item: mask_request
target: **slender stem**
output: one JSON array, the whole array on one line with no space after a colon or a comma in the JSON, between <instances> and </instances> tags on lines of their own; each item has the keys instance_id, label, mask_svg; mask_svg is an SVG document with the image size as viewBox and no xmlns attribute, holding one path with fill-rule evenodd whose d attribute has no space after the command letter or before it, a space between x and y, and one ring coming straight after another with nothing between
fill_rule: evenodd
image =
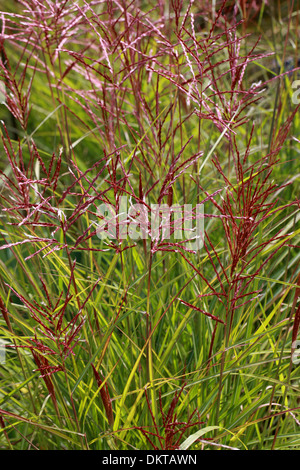
<instances>
[{"instance_id":1,"label":"slender stem","mask_svg":"<svg viewBox=\"0 0 300 470\"><path fill-rule=\"evenodd\" d=\"M232 299L233 291L232 287L234 286L230 283L227 299L226 312L226 322L224 332L224 347L222 353L220 368L220 375L218 392L216 412L216 425L220 425L219 421L220 417L221 405L221 401L222 391L226 377L224 379L224 374L226 357L226 353L229 345L230 333L233 316L234 311L233 309L233 305L231 301Z\"/></svg>"},{"instance_id":2,"label":"slender stem","mask_svg":"<svg viewBox=\"0 0 300 470\"><path fill-rule=\"evenodd\" d=\"M153 320L152 316L150 300L151 284L151 277L152 261L153 255L150 249L149 260L148 276L147 295L147 303L146 326L146 338L148 342L147 353L147 365L148 381L150 385L151 405L152 409L152 413L156 421L157 415L156 396L153 383L154 378L153 367L152 344L151 335L151 331Z\"/></svg>"}]
</instances>

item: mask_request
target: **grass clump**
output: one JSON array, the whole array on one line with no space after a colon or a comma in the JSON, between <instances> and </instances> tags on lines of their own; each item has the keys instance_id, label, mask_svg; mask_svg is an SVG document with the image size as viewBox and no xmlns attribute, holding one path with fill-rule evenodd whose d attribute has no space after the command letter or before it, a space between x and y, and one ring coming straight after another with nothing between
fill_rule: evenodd
<instances>
[{"instance_id":1,"label":"grass clump","mask_svg":"<svg viewBox=\"0 0 300 470\"><path fill-rule=\"evenodd\" d=\"M107 2L18 0L13 5L6 1L1 15L0 66L3 99L1 104L0 339L5 346L5 358L0 365L0 446L4 449L85 449L106 450L179 449L190 435L200 432L191 442L192 449L299 449L299 370L297 358L299 319L299 139L299 111L294 84L297 78L298 51L297 30L299 12L296 5L274 7L264 2L216 2L215 10L202 2Z\"/></svg>"}]
</instances>

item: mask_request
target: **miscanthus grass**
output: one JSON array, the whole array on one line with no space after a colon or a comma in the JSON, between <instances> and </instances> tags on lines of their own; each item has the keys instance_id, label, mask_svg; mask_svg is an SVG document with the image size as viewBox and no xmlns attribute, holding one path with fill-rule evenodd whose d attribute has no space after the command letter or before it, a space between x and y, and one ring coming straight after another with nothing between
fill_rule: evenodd
<instances>
[{"instance_id":1,"label":"miscanthus grass","mask_svg":"<svg viewBox=\"0 0 300 470\"><path fill-rule=\"evenodd\" d=\"M1 449L115 449L220 449L299 449L299 301L300 289L299 264L299 101L298 2L231 1L213 2L214 8L201 1L55 1L22 0L2 3L0 38L1 120L0 171L0 339L1 343L0 386L0 445ZM196 207L202 207L202 230L195 239ZM149 224L155 205L160 207L155 233ZM114 236L108 237L111 228L102 206L114 215ZM162 208L178 208L179 220L173 212L168 223ZM125 196L129 206L125 216L121 209Z\"/></svg>"}]
</instances>

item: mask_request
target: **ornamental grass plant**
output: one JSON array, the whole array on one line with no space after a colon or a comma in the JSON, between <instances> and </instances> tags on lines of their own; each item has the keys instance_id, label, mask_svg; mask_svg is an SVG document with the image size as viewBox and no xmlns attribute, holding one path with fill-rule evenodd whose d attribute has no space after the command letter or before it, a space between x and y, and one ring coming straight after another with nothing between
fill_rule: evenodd
<instances>
[{"instance_id":1,"label":"ornamental grass plant","mask_svg":"<svg viewBox=\"0 0 300 470\"><path fill-rule=\"evenodd\" d=\"M216 449L279 450L300 448L299 359L300 290L299 163L300 112L299 1L202 1L54 0L2 0L0 20L1 141L0 146L0 448L18 450L135 450Z\"/></svg>"}]
</instances>

